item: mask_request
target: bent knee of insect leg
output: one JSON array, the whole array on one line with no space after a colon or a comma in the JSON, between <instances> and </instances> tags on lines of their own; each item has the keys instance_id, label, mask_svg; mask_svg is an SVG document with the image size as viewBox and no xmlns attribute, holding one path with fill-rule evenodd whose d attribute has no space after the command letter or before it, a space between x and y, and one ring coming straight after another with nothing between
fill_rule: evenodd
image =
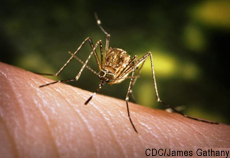
<instances>
[{"instance_id":1,"label":"bent knee of insect leg","mask_svg":"<svg viewBox=\"0 0 230 158\"><path fill-rule=\"evenodd\" d=\"M157 102L162 103L162 101L158 96L157 101Z\"/></svg>"},{"instance_id":2,"label":"bent knee of insect leg","mask_svg":"<svg viewBox=\"0 0 230 158\"><path fill-rule=\"evenodd\" d=\"M77 82L79 78L79 75L78 74L75 78Z\"/></svg>"}]
</instances>

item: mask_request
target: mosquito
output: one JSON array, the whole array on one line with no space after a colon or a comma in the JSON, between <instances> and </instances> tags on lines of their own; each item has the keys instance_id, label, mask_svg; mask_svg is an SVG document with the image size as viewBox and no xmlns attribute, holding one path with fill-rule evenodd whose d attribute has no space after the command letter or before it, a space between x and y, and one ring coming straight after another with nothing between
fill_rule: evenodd
<instances>
[{"instance_id":1,"label":"mosquito","mask_svg":"<svg viewBox=\"0 0 230 158\"><path fill-rule=\"evenodd\" d=\"M132 89L148 57L150 58L151 64L152 75L156 96L156 100L160 103L172 110L172 111L191 119L212 124L219 124L216 122L212 122L191 117L186 115L167 104L162 101L159 96L157 86L154 68L153 61L152 53L149 52L138 59L137 55L131 58L129 54L125 50L118 48L109 48L110 34L105 31L101 24L101 20L99 19L97 14L95 12L95 17L97 24L101 30L106 36L105 53L103 53L103 49L102 40L98 40L95 45L93 43L90 37L87 37L80 45L74 53L68 52L71 56L67 61L60 69L56 74L37 73L39 74L53 76L57 77L69 63L73 58L74 58L82 64L82 66L76 77L71 79L64 80L60 80L52 82L39 86L40 88L51 85L56 83L78 81L84 69L86 68L96 75L100 80L99 86L93 94L86 100L84 104L87 105L106 83L111 85L120 83L126 79L130 79L128 88L125 99L126 103L127 113L129 120L135 132L138 133L138 132L131 118L129 107L129 96L133 96ZM86 42L89 42L92 50L89 55L85 61L83 61L76 56L77 54ZM91 68L87 64L93 54L95 58L99 71L98 73ZM100 59L96 50L100 46Z\"/></svg>"}]
</instances>

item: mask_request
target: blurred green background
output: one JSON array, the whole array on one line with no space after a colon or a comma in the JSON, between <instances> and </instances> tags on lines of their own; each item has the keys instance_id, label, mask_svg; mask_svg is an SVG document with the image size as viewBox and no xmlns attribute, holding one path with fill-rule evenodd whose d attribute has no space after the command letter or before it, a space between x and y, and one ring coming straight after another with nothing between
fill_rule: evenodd
<instances>
[{"instance_id":1,"label":"blurred green background","mask_svg":"<svg viewBox=\"0 0 230 158\"><path fill-rule=\"evenodd\" d=\"M121 0L111 1L99 0L92 2L82 0L74 1L28 1L10 0L1 2L0 19L0 44L1 50L0 61L14 65L33 72L56 73L70 56L67 52L70 51L74 52L85 38L90 36L94 43L100 39L105 43L105 36L96 23L93 12L97 12L106 31L111 34L110 46L121 48L127 51L131 56L136 55L140 57L150 51L153 55L156 75L159 93L162 100L175 107L183 106L185 113L192 116L213 120L230 124L229 108L230 110L230 95L229 72L228 67L230 48L229 50L230 36L230 1L204 1L200 0L186 1L182 0L174 1L169 0L136 2L138 1L125 1ZM155 94L151 72L150 62L148 59L140 76L135 85L133 91L137 101L140 105L156 108L166 108L156 102ZM69 84L91 91L95 91L98 86L99 79L93 74L89 70L85 69L78 82ZM100 93L119 98L124 99L127 91L129 80L113 86L108 85L104 86ZM67 79L75 77L82 65L75 60L63 71L58 79ZM90 52L90 47L87 42L78 55L82 60L86 59ZM98 71L93 57L88 64Z\"/></svg>"}]
</instances>

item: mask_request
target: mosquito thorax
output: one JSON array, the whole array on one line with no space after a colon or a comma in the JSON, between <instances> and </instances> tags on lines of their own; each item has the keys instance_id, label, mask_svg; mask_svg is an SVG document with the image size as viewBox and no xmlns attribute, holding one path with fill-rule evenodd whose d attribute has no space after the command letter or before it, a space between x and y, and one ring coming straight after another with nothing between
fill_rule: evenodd
<instances>
[{"instance_id":1,"label":"mosquito thorax","mask_svg":"<svg viewBox=\"0 0 230 158\"><path fill-rule=\"evenodd\" d=\"M116 76L116 74L117 74L127 66L130 61L130 55L128 55L126 51L122 49L118 48L111 48L106 52L105 61L105 69L108 69L110 71Z\"/></svg>"}]
</instances>

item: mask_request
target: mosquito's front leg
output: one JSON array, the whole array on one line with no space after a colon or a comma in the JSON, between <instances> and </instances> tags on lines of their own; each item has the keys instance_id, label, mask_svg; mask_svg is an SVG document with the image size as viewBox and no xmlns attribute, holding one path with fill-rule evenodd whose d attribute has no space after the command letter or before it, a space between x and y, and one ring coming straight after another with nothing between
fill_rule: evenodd
<instances>
[{"instance_id":1,"label":"mosquito's front leg","mask_svg":"<svg viewBox=\"0 0 230 158\"><path fill-rule=\"evenodd\" d=\"M110 36L110 34L105 31L101 24L101 21L98 17L97 13L95 13L95 18L98 25L103 32L106 36L106 41L105 52L107 52L109 48Z\"/></svg>"},{"instance_id":2,"label":"mosquito's front leg","mask_svg":"<svg viewBox=\"0 0 230 158\"><path fill-rule=\"evenodd\" d=\"M46 75L53 76L57 77L69 63L73 58L79 51L88 40L92 50L93 50L94 46L92 41L90 37L87 37L81 44L77 49L72 55L66 62L59 70L56 74L41 73L37 73L37 74ZM94 53L97 63L97 64L99 63L99 59L97 54L95 50L93 53ZM100 65L101 64L97 65L100 66Z\"/></svg>"},{"instance_id":3,"label":"mosquito's front leg","mask_svg":"<svg viewBox=\"0 0 230 158\"><path fill-rule=\"evenodd\" d=\"M75 56L73 57L78 61L83 65L84 65L84 62L72 53L70 51L68 52L71 56ZM98 73L90 67L87 65L86 66L87 70L88 69L93 73L98 76Z\"/></svg>"},{"instance_id":4,"label":"mosquito's front leg","mask_svg":"<svg viewBox=\"0 0 230 158\"><path fill-rule=\"evenodd\" d=\"M102 43L100 39L95 45L94 47L92 41L89 37L87 37L78 48L67 61L56 74L52 75L53 74L44 74L42 75L58 76L69 63L75 56L79 51L85 43L86 41L90 41L89 42L92 48L92 51L86 60L86 61L83 65L78 74L75 78L75 82L76 81L78 80L83 70L86 66L89 60L93 53L95 57L98 65L99 69L101 68L101 64L100 64L98 56L96 52L96 47L97 49L98 44L100 44L100 48L102 49ZM69 82L74 80L74 79L70 79L66 80L62 80L56 81L49 83L39 86L39 87L43 87L53 84L60 82ZM40 74L42 74L41 72Z\"/></svg>"},{"instance_id":5,"label":"mosquito's front leg","mask_svg":"<svg viewBox=\"0 0 230 158\"><path fill-rule=\"evenodd\" d=\"M51 85L56 83L65 82L69 82L76 81L74 77L73 79L61 80L56 81L45 84L44 85L40 85L39 88L40 88Z\"/></svg>"},{"instance_id":6,"label":"mosquito's front leg","mask_svg":"<svg viewBox=\"0 0 230 158\"><path fill-rule=\"evenodd\" d=\"M77 76L75 77L76 81L80 78L82 72L86 66L93 53L94 53L99 43L101 48L102 48L102 43L100 39L98 42L97 40L97 42L93 48L92 52L91 52L86 60L80 70ZM100 70L101 66L99 60L98 63L100 65L99 68ZM74 53L73 55L75 55Z\"/></svg>"},{"instance_id":7,"label":"mosquito's front leg","mask_svg":"<svg viewBox=\"0 0 230 158\"><path fill-rule=\"evenodd\" d=\"M97 63L99 63L99 59L97 54L95 50L93 50L94 46L93 47L93 43L90 37L87 37L81 44L78 48L73 54L61 68L55 75L56 76L58 76L69 63L73 58L79 51L85 43L87 41L89 41L89 43L93 51L92 52L94 53ZM98 66L100 66L99 64Z\"/></svg>"}]
</instances>

